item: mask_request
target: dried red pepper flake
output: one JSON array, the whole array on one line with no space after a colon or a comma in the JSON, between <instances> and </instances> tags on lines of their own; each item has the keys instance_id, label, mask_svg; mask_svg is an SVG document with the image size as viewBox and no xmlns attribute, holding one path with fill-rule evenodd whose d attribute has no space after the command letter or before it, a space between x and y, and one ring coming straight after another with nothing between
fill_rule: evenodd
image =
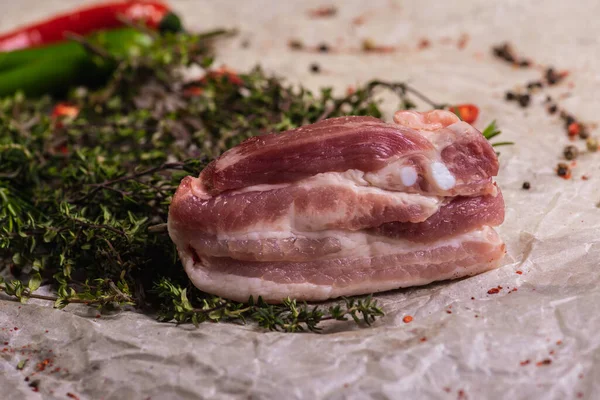
<instances>
[{"instance_id":1,"label":"dried red pepper flake","mask_svg":"<svg viewBox=\"0 0 600 400\"><path fill-rule=\"evenodd\" d=\"M452 311L450 310L446 310L447 315L448 314L452 314Z\"/></svg>"},{"instance_id":2,"label":"dried red pepper flake","mask_svg":"<svg viewBox=\"0 0 600 400\"><path fill-rule=\"evenodd\" d=\"M48 359L45 359L41 362L36 365L36 369L39 373L40 372L44 371L47 367L52 365L52 360L47 358Z\"/></svg>"},{"instance_id":3,"label":"dried red pepper flake","mask_svg":"<svg viewBox=\"0 0 600 400\"><path fill-rule=\"evenodd\" d=\"M451 389L450 387L444 387L443 390L448 393L450 393Z\"/></svg>"},{"instance_id":4,"label":"dried red pepper flake","mask_svg":"<svg viewBox=\"0 0 600 400\"><path fill-rule=\"evenodd\" d=\"M19 328L18 327L14 327L13 329L14 331L18 331Z\"/></svg>"},{"instance_id":5,"label":"dried red pepper flake","mask_svg":"<svg viewBox=\"0 0 600 400\"><path fill-rule=\"evenodd\" d=\"M363 25L366 21L366 17L365 15L361 15L361 16L356 17L352 20L352 24L358 26Z\"/></svg>"},{"instance_id":6,"label":"dried red pepper flake","mask_svg":"<svg viewBox=\"0 0 600 400\"><path fill-rule=\"evenodd\" d=\"M584 174L581 178L581 179L586 181L589 180L589 176L585 175Z\"/></svg>"},{"instance_id":7,"label":"dried red pepper flake","mask_svg":"<svg viewBox=\"0 0 600 400\"><path fill-rule=\"evenodd\" d=\"M584 395L583 392L578 392L577 394L577 398L583 398Z\"/></svg>"},{"instance_id":8,"label":"dried red pepper flake","mask_svg":"<svg viewBox=\"0 0 600 400\"><path fill-rule=\"evenodd\" d=\"M420 337L420 342L426 342L427 340L427 338L426 337L422 337L421 339Z\"/></svg>"},{"instance_id":9,"label":"dried red pepper flake","mask_svg":"<svg viewBox=\"0 0 600 400\"><path fill-rule=\"evenodd\" d=\"M403 322L405 323L409 323L413 321L413 317L409 315L403 317Z\"/></svg>"},{"instance_id":10,"label":"dried red pepper flake","mask_svg":"<svg viewBox=\"0 0 600 400\"><path fill-rule=\"evenodd\" d=\"M538 362L537 361L536 366L540 367L539 366L549 365L553 362L552 361L551 359L545 359L543 360Z\"/></svg>"},{"instance_id":11,"label":"dried red pepper flake","mask_svg":"<svg viewBox=\"0 0 600 400\"><path fill-rule=\"evenodd\" d=\"M520 364L521 366L525 366L529 364L530 364L530 360L528 358L527 360L521 361Z\"/></svg>"},{"instance_id":12,"label":"dried red pepper flake","mask_svg":"<svg viewBox=\"0 0 600 400\"><path fill-rule=\"evenodd\" d=\"M418 44L418 49L422 50L423 49L429 48L431 46L431 42L426 38L421 38Z\"/></svg>"},{"instance_id":13,"label":"dried red pepper flake","mask_svg":"<svg viewBox=\"0 0 600 400\"><path fill-rule=\"evenodd\" d=\"M522 275L524 273L520 270L518 270L517 269L516 274Z\"/></svg>"},{"instance_id":14,"label":"dried red pepper flake","mask_svg":"<svg viewBox=\"0 0 600 400\"><path fill-rule=\"evenodd\" d=\"M335 16L337 13L337 8L334 6L322 6L324 7L320 7L313 9L308 10L308 15L313 18L327 18Z\"/></svg>"},{"instance_id":15,"label":"dried red pepper flake","mask_svg":"<svg viewBox=\"0 0 600 400\"><path fill-rule=\"evenodd\" d=\"M558 345L562 345L563 341L562 343L562 340L557 340L556 343Z\"/></svg>"},{"instance_id":16,"label":"dried red pepper flake","mask_svg":"<svg viewBox=\"0 0 600 400\"><path fill-rule=\"evenodd\" d=\"M555 353L555 351L554 350L550 350L549 353L550 355L554 355Z\"/></svg>"},{"instance_id":17,"label":"dried red pepper flake","mask_svg":"<svg viewBox=\"0 0 600 400\"><path fill-rule=\"evenodd\" d=\"M8 345L10 343L8 342L4 342L4 345Z\"/></svg>"},{"instance_id":18,"label":"dried red pepper flake","mask_svg":"<svg viewBox=\"0 0 600 400\"><path fill-rule=\"evenodd\" d=\"M101 318L101 314L96 314L95 318Z\"/></svg>"},{"instance_id":19,"label":"dried red pepper flake","mask_svg":"<svg viewBox=\"0 0 600 400\"><path fill-rule=\"evenodd\" d=\"M475 297L471 297L471 300L475 300Z\"/></svg>"},{"instance_id":20,"label":"dried red pepper flake","mask_svg":"<svg viewBox=\"0 0 600 400\"><path fill-rule=\"evenodd\" d=\"M79 400L79 397L76 395L70 392L66 393L67 397L77 400Z\"/></svg>"},{"instance_id":21,"label":"dried red pepper flake","mask_svg":"<svg viewBox=\"0 0 600 400\"><path fill-rule=\"evenodd\" d=\"M500 289L496 288L492 288L487 291L487 293L491 295L491 294L495 294L499 293Z\"/></svg>"},{"instance_id":22,"label":"dried red pepper flake","mask_svg":"<svg viewBox=\"0 0 600 400\"><path fill-rule=\"evenodd\" d=\"M464 399L466 397L465 394L464 390L459 390L458 393L458 399Z\"/></svg>"},{"instance_id":23,"label":"dried red pepper flake","mask_svg":"<svg viewBox=\"0 0 600 400\"><path fill-rule=\"evenodd\" d=\"M468 43L468 42L470 38L468 34L463 33L459 38L457 45L460 50L464 49Z\"/></svg>"}]
</instances>

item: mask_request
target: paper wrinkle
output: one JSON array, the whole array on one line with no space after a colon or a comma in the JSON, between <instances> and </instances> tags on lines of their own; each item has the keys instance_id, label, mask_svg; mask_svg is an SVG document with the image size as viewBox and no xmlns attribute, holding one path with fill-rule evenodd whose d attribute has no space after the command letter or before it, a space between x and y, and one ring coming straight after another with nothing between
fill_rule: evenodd
<instances>
[{"instance_id":1,"label":"paper wrinkle","mask_svg":"<svg viewBox=\"0 0 600 400\"><path fill-rule=\"evenodd\" d=\"M503 100L505 90L541 77L536 69L515 69L491 58L490 46L512 40L520 54L570 70L575 89L561 85L547 92L557 99L564 93L573 92L562 104L585 122L597 122L600 83L595 74L600 68L600 25L580 23L600 13L600 2L581 0L565 14L564 2L549 0L541 8L536 2L502 2L491 4L461 0L454 2L391 2L329 1L339 7L339 16L325 20L309 20L305 10L324 5L320 1L298 2L226 1L218 7L208 0L170 2L192 30L239 26L241 36L220 48L219 62L243 71L260 62L267 70L314 89L332 84L340 95L349 87L372 79L405 80L434 99L452 104L475 103L481 111L475 126L481 130L494 119L503 133L497 141L516 141L516 146L499 147L501 170L497 180L507 204L506 221L498 230L508 246L503 267L471 278L384 293L376 296L387 314L370 328L357 328L353 322L326 325L323 335L271 333L250 326L204 323L198 328L156 322L151 316L125 311L95 319L96 311L72 305L65 311L52 310L51 305L38 300L26 305L0 299L0 348L53 350L54 366L69 369L69 373L39 372L40 392L34 393L25 380L47 353L32 353L24 371L16 370L21 353L0 352L0 386L5 399L65 399L68 392L84 399L394 399L458 399L462 392L465 399L600 399L600 219L600 154L581 153L571 180L559 179L554 173L564 145L573 144L584 150L583 141L569 142L559 118L548 116L543 107L544 95L534 96L527 111ZM288 51L287 40L298 36L309 46L342 36L341 48L357 48L366 36L382 44L401 44L398 53L364 55L357 51L322 54ZM17 8L8 7L0 18L1 30L71 7L60 0L38 1L22 0ZM390 122L398 101L387 95L383 106ZM556 21L542 36L532 19ZM455 44L462 32L471 35L465 50L459 51ZM317 61L325 72L311 75L308 67ZM429 49L415 50L422 37L432 41ZM366 22L357 28L350 20L365 13ZM241 50L239 40L250 38L250 48ZM532 189L522 190L522 182L529 181ZM453 41L450 45L440 43L445 36ZM402 322L405 315L414 317L411 323ZM502 285L498 294L486 293ZM550 365L535 365L550 358Z\"/></svg>"}]
</instances>

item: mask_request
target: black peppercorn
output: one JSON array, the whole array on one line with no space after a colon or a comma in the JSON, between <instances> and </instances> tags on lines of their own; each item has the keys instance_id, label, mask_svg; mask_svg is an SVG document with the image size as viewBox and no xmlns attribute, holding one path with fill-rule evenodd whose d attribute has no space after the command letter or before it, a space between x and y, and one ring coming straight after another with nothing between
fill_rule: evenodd
<instances>
[{"instance_id":1,"label":"black peppercorn","mask_svg":"<svg viewBox=\"0 0 600 400\"><path fill-rule=\"evenodd\" d=\"M570 145L565 147L563 153L564 157L568 160L572 160L576 159L579 154L579 151L577 147L572 145Z\"/></svg>"},{"instance_id":2,"label":"black peppercorn","mask_svg":"<svg viewBox=\"0 0 600 400\"><path fill-rule=\"evenodd\" d=\"M568 128L571 124L575 122L575 118L570 115L567 114L567 115L563 117L563 118L565 122L565 126Z\"/></svg>"},{"instance_id":3,"label":"black peppercorn","mask_svg":"<svg viewBox=\"0 0 600 400\"><path fill-rule=\"evenodd\" d=\"M315 73L319 73L320 71L320 66L316 63L314 63L310 65L310 68L311 72Z\"/></svg>"},{"instance_id":4,"label":"black peppercorn","mask_svg":"<svg viewBox=\"0 0 600 400\"><path fill-rule=\"evenodd\" d=\"M524 108L527 107L530 103L530 96L527 94L522 94L524 95L520 95L518 99L519 105Z\"/></svg>"},{"instance_id":5,"label":"black peppercorn","mask_svg":"<svg viewBox=\"0 0 600 400\"><path fill-rule=\"evenodd\" d=\"M530 61L526 60L521 60L519 63L519 67L523 68L528 67L531 65Z\"/></svg>"},{"instance_id":6,"label":"black peppercorn","mask_svg":"<svg viewBox=\"0 0 600 400\"><path fill-rule=\"evenodd\" d=\"M515 93L511 92L512 91L507 91L505 94L505 98L507 101L511 101L515 99Z\"/></svg>"},{"instance_id":7,"label":"black peppercorn","mask_svg":"<svg viewBox=\"0 0 600 400\"><path fill-rule=\"evenodd\" d=\"M522 189L527 190L531 189L529 188L531 187L529 182L527 181L525 181L522 186Z\"/></svg>"},{"instance_id":8,"label":"black peppercorn","mask_svg":"<svg viewBox=\"0 0 600 400\"><path fill-rule=\"evenodd\" d=\"M548 112L551 114L555 114L557 110L557 106L556 105L552 105L548 107Z\"/></svg>"},{"instance_id":9,"label":"black peppercorn","mask_svg":"<svg viewBox=\"0 0 600 400\"><path fill-rule=\"evenodd\" d=\"M320 52L327 53L329 50L329 46L326 44L324 43L319 45L318 49Z\"/></svg>"},{"instance_id":10,"label":"black peppercorn","mask_svg":"<svg viewBox=\"0 0 600 400\"><path fill-rule=\"evenodd\" d=\"M569 172L569 167L567 164L563 163L559 163L557 167L557 175L563 177L564 177L568 176Z\"/></svg>"}]
</instances>

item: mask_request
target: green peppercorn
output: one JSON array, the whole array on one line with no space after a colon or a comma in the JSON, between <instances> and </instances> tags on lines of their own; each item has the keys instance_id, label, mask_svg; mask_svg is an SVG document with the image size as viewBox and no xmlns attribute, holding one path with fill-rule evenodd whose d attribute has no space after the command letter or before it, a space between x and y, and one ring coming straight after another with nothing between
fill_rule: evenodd
<instances>
[{"instance_id":1,"label":"green peppercorn","mask_svg":"<svg viewBox=\"0 0 600 400\"><path fill-rule=\"evenodd\" d=\"M577 147L573 145L569 145L564 148L563 154L564 156L567 160L572 160L576 159L579 154L579 151Z\"/></svg>"},{"instance_id":2,"label":"green peppercorn","mask_svg":"<svg viewBox=\"0 0 600 400\"><path fill-rule=\"evenodd\" d=\"M588 137L586 141L586 144L588 151L593 152L599 151L598 150L598 142L596 138L594 137Z\"/></svg>"}]
</instances>

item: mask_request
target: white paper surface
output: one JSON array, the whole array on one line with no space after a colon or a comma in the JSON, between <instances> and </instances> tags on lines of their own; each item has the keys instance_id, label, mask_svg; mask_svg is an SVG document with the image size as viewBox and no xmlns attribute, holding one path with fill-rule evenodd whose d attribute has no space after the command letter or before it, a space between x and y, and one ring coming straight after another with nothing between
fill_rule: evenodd
<instances>
[{"instance_id":1,"label":"white paper surface","mask_svg":"<svg viewBox=\"0 0 600 400\"><path fill-rule=\"evenodd\" d=\"M221 50L219 60L241 71L260 63L269 71L314 88L333 84L339 91L372 78L408 81L438 101L450 103L472 102L480 106L479 129L495 118L503 132L499 139L516 141L516 146L501 148L499 182L507 205L506 222L498 229L509 248L503 268L471 278L377 295L387 314L370 329L355 328L353 324L337 325L322 335L272 333L230 324L203 324L199 328L154 322L153 318L127 311L95 319L95 311L69 306L66 311L53 310L40 301L26 305L0 300L0 382L3 399L68 399L67 392L84 399L368 399L571 399L600 397L600 268L600 208L600 153L580 155L571 181L557 178L554 169L568 140L560 121L544 112L542 95L525 111L503 100L504 90L541 76L537 69L516 70L490 57L490 45L509 40L520 53L540 63L570 70L573 90L562 84L548 92L554 96L570 93L560 104L583 121L597 122L600 86L600 27L594 18L600 14L600 3L593 1L403 1L339 1L337 17L311 21L305 10L332 3L256 1L180 1L172 1L191 28L238 27L241 35ZM69 7L80 2L23 0L2 6L1 30ZM301 38L308 46L326 42L345 51L334 54L291 52L286 45L290 38ZM364 37L402 49L392 54L362 55L358 50ZM54 365L24 381L49 354ZM432 46L419 52L415 49L420 38L429 38ZM462 52L456 44L462 32L471 38ZM315 76L308 69L311 63L318 62L323 72ZM33 392L28 383L39 378L39 392ZM32 358L22 371L15 368L20 360ZM363 14L367 19L358 27L350 22ZM488 289L503 286L499 294L487 295ZM532 183L529 191L520 189L524 180ZM413 315L413 323L402 323L404 315ZM251 47L243 49L239 43L248 38ZM549 358L549 365L535 365Z\"/></svg>"}]
</instances>

